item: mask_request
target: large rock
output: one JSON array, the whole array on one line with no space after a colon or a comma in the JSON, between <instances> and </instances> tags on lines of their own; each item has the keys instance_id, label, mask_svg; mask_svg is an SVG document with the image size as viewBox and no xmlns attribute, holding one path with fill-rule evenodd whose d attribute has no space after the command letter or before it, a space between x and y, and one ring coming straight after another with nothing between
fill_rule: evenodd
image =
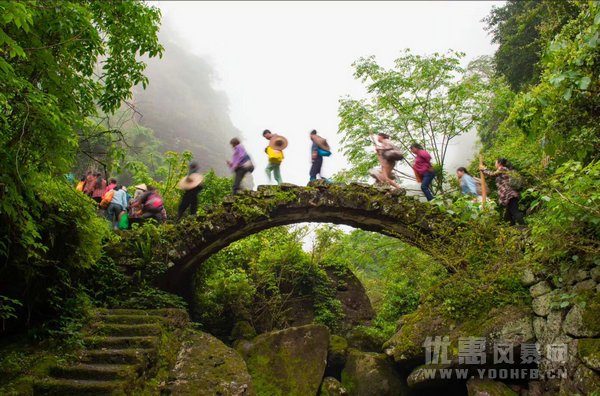
<instances>
[{"instance_id":1,"label":"large rock","mask_svg":"<svg viewBox=\"0 0 600 396\"><path fill-rule=\"evenodd\" d=\"M540 296L548 293L553 290L552 289L549 283L545 281L542 281L530 287L530 293L533 298L539 297Z\"/></svg>"},{"instance_id":2,"label":"large rock","mask_svg":"<svg viewBox=\"0 0 600 396\"><path fill-rule=\"evenodd\" d=\"M211 335L200 332L192 332L183 342L172 376L175 380L169 384L169 388L173 395L200 395L217 394L225 396L247 396L256 394L252 386L251 379L244 361L236 351L228 347Z\"/></svg>"},{"instance_id":3,"label":"large rock","mask_svg":"<svg viewBox=\"0 0 600 396\"><path fill-rule=\"evenodd\" d=\"M341 372L346 362L347 355L348 349L348 343L346 339L340 336L336 335L332 335L330 339L327 358L327 362L326 375L338 378L341 378Z\"/></svg>"},{"instance_id":4,"label":"large rock","mask_svg":"<svg viewBox=\"0 0 600 396\"><path fill-rule=\"evenodd\" d=\"M370 301L362 284L356 276L349 270L341 271L335 268L326 268L325 270L330 281L336 292L336 298L341 302L344 315L344 319L342 325L346 330L358 325L367 323L374 318L375 314Z\"/></svg>"},{"instance_id":5,"label":"large rock","mask_svg":"<svg viewBox=\"0 0 600 396\"><path fill-rule=\"evenodd\" d=\"M338 380L332 377L325 377L322 382L320 391L319 396L341 396L348 395L348 392Z\"/></svg>"},{"instance_id":6,"label":"large rock","mask_svg":"<svg viewBox=\"0 0 600 396\"><path fill-rule=\"evenodd\" d=\"M407 368L413 368L425 362L425 351L423 347L426 337L449 336L452 347L449 351L449 358L453 359L457 358L457 342L459 337L486 337L486 351L490 354L493 350L493 344L498 341L516 344L532 342L535 338L531 314L528 310L515 307L505 307L491 310L485 317L461 322L452 321L433 311L418 310L410 315L406 315L398 332L384 344L385 351L388 355L393 356L394 360Z\"/></svg>"},{"instance_id":7,"label":"large rock","mask_svg":"<svg viewBox=\"0 0 600 396\"><path fill-rule=\"evenodd\" d=\"M599 372L600 372L600 339L580 339L577 345L578 349L578 355L582 362L588 367Z\"/></svg>"},{"instance_id":8,"label":"large rock","mask_svg":"<svg viewBox=\"0 0 600 396\"><path fill-rule=\"evenodd\" d=\"M306 325L259 335L251 341L240 342L237 347L245 360L252 378L253 385L259 395L277 396L281 395L298 396L317 395L325 369L330 335L327 327L320 325Z\"/></svg>"},{"instance_id":9,"label":"large rock","mask_svg":"<svg viewBox=\"0 0 600 396\"><path fill-rule=\"evenodd\" d=\"M469 379L467 382L467 386L468 396L517 396L517 394L506 385L500 382L490 380L480 379Z\"/></svg>"},{"instance_id":10,"label":"large rock","mask_svg":"<svg viewBox=\"0 0 600 396\"><path fill-rule=\"evenodd\" d=\"M351 396L399 396L406 393L406 387L402 382L399 375L392 362L389 361L385 354L366 352L351 349L349 353L347 362L342 373L342 384Z\"/></svg>"},{"instance_id":11,"label":"large rock","mask_svg":"<svg viewBox=\"0 0 600 396\"><path fill-rule=\"evenodd\" d=\"M450 364L446 365L434 364L425 364L414 369L407 378L407 383L410 388L415 389L426 389L446 387L448 386L450 382L454 382L454 379L442 378L442 372L451 372L453 366Z\"/></svg>"},{"instance_id":12,"label":"large rock","mask_svg":"<svg viewBox=\"0 0 600 396\"><path fill-rule=\"evenodd\" d=\"M600 390L600 375L584 365L580 365L576 370L573 378L573 382L579 391L586 395L590 395Z\"/></svg>"},{"instance_id":13,"label":"large rock","mask_svg":"<svg viewBox=\"0 0 600 396\"><path fill-rule=\"evenodd\" d=\"M563 323L563 329L566 334L576 337L596 337L600 336L600 318L598 318L598 311L593 312L589 309L595 305L596 304L588 304L584 309L578 305L573 306L567 315Z\"/></svg>"},{"instance_id":14,"label":"large rock","mask_svg":"<svg viewBox=\"0 0 600 396\"><path fill-rule=\"evenodd\" d=\"M373 329L365 326L357 326L347 333L346 337L349 347L367 352L382 352L382 346L386 341L385 337Z\"/></svg>"},{"instance_id":15,"label":"large rock","mask_svg":"<svg viewBox=\"0 0 600 396\"><path fill-rule=\"evenodd\" d=\"M553 293L547 293L534 298L532 301L532 309L536 315L544 317L548 316L551 311L551 305L552 301Z\"/></svg>"}]
</instances>

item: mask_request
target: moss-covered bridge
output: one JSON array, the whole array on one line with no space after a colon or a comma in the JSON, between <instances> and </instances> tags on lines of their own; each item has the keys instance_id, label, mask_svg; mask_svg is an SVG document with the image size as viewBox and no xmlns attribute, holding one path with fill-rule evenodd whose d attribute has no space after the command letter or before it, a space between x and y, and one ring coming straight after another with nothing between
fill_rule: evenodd
<instances>
[{"instance_id":1,"label":"moss-covered bridge","mask_svg":"<svg viewBox=\"0 0 600 396\"><path fill-rule=\"evenodd\" d=\"M305 222L321 222L342 224L395 237L434 255L440 250L440 242L452 233L453 226L451 220L432 206L406 194L401 188L396 190L377 188L364 184L330 185L316 183L305 187L291 185L271 186L261 186L256 190L225 198L222 204L208 209L207 213L174 226L172 242L168 254L169 267L161 283L166 290L185 295L190 285L193 274L205 259L234 242L255 233L272 227Z\"/></svg>"}]
</instances>

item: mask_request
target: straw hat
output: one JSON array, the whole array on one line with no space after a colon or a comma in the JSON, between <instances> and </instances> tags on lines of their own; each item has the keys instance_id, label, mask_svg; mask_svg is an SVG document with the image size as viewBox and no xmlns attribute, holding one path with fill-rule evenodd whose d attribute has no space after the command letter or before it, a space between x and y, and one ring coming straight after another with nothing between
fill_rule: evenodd
<instances>
[{"instance_id":1,"label":"straw hat","mask_svg":"<svg viewBox=\"0 0 600 396\"><path fill-rule=\"evenodd\" d=\"M144 183L137 185L133 188L138 189L143 191L147 191L147 187L146 184L142 184Z\"/></svg>"},{"instance_id":2,"label":"straw hat","mask_svg":"<svg viewBox=\"0 0 600 396\"><path fill-rule=\"evenodd\" d=\"M197 173L193 173L181 179L178 184L178 188L182 190L187 191L197 187L203 182L203 177L201 174Z\"/></svg>"},{"instance_id":3,"label":"straw hat","mask_svg":"<svg viewBox=\"0 0 600 396\"><path fill-rule=\"evenodd\" d=\"M284 137L280 135L273 135L270 140L269 142L269 146L274 149L277 150L284 150L288 145L288 140Z\"/></svg>"}]
</instances>

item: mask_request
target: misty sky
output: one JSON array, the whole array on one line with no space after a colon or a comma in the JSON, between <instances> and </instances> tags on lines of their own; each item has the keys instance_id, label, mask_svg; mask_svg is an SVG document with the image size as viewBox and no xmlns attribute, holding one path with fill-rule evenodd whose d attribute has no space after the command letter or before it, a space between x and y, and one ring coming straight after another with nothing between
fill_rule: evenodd
<instances>
[{"instance_id":1,"label":"misty sky","mask_svg":"<svg viewBox=\"0 0 600 396\"><path fill-rule=\"evenodd\" d=\"M491 55L495 51L481 21L498 2L485 1L447 2L430 1L414 2L184 2L157 2L163 13L163 24L178 34L180 43L194 53L208 60L216 72L215 87L225 92L229 99L231 120L242 133L241 139L253 158L257 169L254 173L255 184L263 184L267 181L262 169L266 166L265 144L260 132L267 128L288 138L290 143L282 169L284 181L300 185L307 184L310 165L310 143L307 132L315 128L337 149L338 99L343 96L360 97L364 92L361 84L353 78L352 62L362 56L375 55L380 63L389 68L403 48L410 48L414 53L425 54L444 52L450 48L467 53L465 62L482 55ZM449 154L448 169L467 164L472 154L474 137L456 140ZM323 174L329 176L347 165L341 153L335 153L324 161Z\"/></svg>"}]
</instances>

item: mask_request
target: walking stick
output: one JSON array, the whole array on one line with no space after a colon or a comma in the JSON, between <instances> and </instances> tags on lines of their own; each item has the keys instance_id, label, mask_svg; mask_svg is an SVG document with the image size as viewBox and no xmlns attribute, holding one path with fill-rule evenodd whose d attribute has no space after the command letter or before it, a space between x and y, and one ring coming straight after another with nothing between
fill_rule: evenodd
<instances>
[{"instance_id":1,"label":"walking stick","mask_svg":"<svg viewBox=\"0 0 600 396\"><path fill-rule=\"evenodd\" d=\"M485 180L485 176L481 167L483 167L483 157L480 153L480 162L479 160L480 170L481 189L482 195L482 207L485 208L487 196L487 189Z\"/></svg>"}]
</instances>

